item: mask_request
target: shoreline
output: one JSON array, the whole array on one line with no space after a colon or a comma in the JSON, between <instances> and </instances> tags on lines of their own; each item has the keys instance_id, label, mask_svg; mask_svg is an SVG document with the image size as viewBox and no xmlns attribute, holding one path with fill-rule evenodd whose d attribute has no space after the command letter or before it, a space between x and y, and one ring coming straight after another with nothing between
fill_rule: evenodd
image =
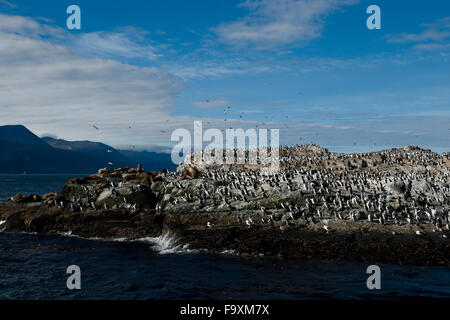
<instances>
[{"instance_id":1,"label":"shoreline","mask_svg":"<svg viewBox=\"0 0 450 320\"><path fill-rule=\"evenodd\" d=\"M162 256L171 254L176 255L195 255L199 254L214 255L239 259L260 259L261 262L267 259L270 261L280 261L319 262L339 264L365 263L370 264L397 266L404 266L424 268L428 267L439 268L445 268L449 266L442 264L417 264L399 263L385 262L370 260L351 260L335 258L306 257L288 257L259 254L237 254L234 250L212 251L205 248L191 249L188 243L183 243L176 235L174 236L167 233L156 237L148 237L136 239L118 238L84 237L73 234L56 233L46 234L40 234L36 232L22 232L0 231L1 233L13 236L16 235L25 235L40 237L44 237L41 239L62 238L70 238L93 242L120 243L136 243L139 245L149 245L151 250L157 254ZM168 240L172 244L162 247L160 244Z\"/></svg>"},{"instance_id":2,"label":"shoreline","mask_svg":"<svg viewBox=\"0 0 450 320\"><path fill-rule=\"evenodd\" d=\"M340 226L332 225L337 230L330 232L322 231L319 225L315 226L290 227L282 230L278 228L260 226L244 227L236 225L232 226L228 225L212 229L204 226L203 220L211 217L197 217L188 224L184 222L192 216L163 214L157 215L151 220L138 214L127 219L107 212L93 212L84 217L91 224L88 229L84 221L77 221L79 217L73 217L66 211L50 210L37 206L27 208L5 204L0 206L0 218L8 221L2 225L6 232L27 232L43 235L54 235L65 236L60 233L70 232L78 237L88 240L96 240L117 241L121 239L131 242L150 237L158 237L169 234L177 238L177 245L188 245L188 250L206 250L210 253L218 254L230 250L237 256L252 256L277 257L285 259L315 259L341 261L372 262L428 266L450 266L449 252L450 242L429 229L418 236L404 228L392 227L382 231L371 230L367 223L356 223L358 226L350 226L344 222ZM392 234L392 229L398 230L396 234ZM152 227L154 232L148 232Z\"/></svg>"}]
</instances>

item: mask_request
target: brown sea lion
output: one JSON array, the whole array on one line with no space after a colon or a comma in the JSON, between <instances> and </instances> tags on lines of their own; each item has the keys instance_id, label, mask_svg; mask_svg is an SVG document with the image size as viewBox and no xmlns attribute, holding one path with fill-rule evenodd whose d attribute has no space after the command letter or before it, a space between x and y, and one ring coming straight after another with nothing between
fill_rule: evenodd
<instances>
[{"instance_id":1,"label":"brown sea lion","mask_svg":"<svg viewBox=\"0 0 450 320\"><path fill-rule=\"evenodd\" d=\"M197 170L196 168L191 166L188 166L184 168L182 176L182 179L189 179L189 180L193 179L197 179L199 176L198 168Z\"/></svg>"}]
</instances>

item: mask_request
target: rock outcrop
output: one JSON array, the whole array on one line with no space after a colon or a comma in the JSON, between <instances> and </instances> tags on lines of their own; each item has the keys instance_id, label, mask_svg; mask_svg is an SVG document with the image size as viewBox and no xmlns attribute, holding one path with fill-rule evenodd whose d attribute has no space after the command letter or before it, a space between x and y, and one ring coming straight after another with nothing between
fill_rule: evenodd
<instances>
[{"instance_id":1,"label":"rock outcrop","mask_svg":"<svg viewBox=\"0 0 450 320\"><path fill-rule=\"evenodd\" d=\"M88 237L119 237L134 238L159 235L163 232L173 232L193 248L203 248L215 251L232 250L238 254L265 255L289 257L343 259L417 264L450 265L449 219L450 199L450 164L445 157L416 147L410 147L363 154L335 154L316 146L296 146L279 148L280 171L268 175L260 165L219 165L202 162L200 169L194 161L181 164L177 172L147 172L142 169L125 168L114 170L101 169L98 173L87 177L71 179L58 193L39 196L16 196L0 206L0 220L6 220L2 227L9 231L29 231L47 234L66 232Z\"/></svg>"}]
</instances>

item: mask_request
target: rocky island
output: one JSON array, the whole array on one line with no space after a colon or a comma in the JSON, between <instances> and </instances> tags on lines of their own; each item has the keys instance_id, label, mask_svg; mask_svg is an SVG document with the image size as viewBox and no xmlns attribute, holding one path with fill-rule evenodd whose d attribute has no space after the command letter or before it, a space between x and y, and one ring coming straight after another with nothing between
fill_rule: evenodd
<instances>
[{"instance_id":1,"label":"rocky island","mask_svg":"<svg viewBox=\"0 0 450 320\"><path fill-rule=\"evenodd\" d=\"M130 240L169 233L175 236L179 242L192 249L206 249L212 252L233 252L240 255L259 255L289 258L310 258L380 262L396 264L437 265L450 266L450 216L450 154L439 155L431 151L409 146L403 148L357 154L337 154L314 145L279 147L280 171L267 175L260 167L248 164L216 166L205 163L180 164L176 171L146 172L140 165L136 168L100 169L97 174L69 180L65 186L56 193L41 195L16 195L0 205L0 229L9 232L34 232L45 235L67 233L83 237L125 238Z\"/></svg>"}]
</instances>

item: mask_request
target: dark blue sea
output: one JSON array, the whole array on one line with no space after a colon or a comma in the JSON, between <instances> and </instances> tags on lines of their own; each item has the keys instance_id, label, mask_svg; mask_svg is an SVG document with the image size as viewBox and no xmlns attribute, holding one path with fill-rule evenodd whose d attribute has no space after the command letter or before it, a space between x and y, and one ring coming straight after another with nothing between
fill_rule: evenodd
<instances>
[{"instance_id":1,"label":"dark blue sea","mask_svg":"<svg viewBox=\"0 0 450 320\"><path fill-rule=\"evenodd\" d=\"M166 237L144 239L134 242L122 240L82 239L72 236L42 236L31 234L11 234L0 231L0 299L375 299L450 298L450 268L440 267L399 266L383 264L306 260L285 260L261 257L255 258L243 258L228 254L211 254L203 251L189 252L179 247L174 239ZM16 193L45 193L58 190L70 176L62 175L0 175L0 200ZM69 291L66 286L66 268L70 265L78 265L81 270L81 290ZM366 284L367 277L366 270L370 264L378 264L381 269L381 290L368 290Z\"/></svg>"}]
</instances>

